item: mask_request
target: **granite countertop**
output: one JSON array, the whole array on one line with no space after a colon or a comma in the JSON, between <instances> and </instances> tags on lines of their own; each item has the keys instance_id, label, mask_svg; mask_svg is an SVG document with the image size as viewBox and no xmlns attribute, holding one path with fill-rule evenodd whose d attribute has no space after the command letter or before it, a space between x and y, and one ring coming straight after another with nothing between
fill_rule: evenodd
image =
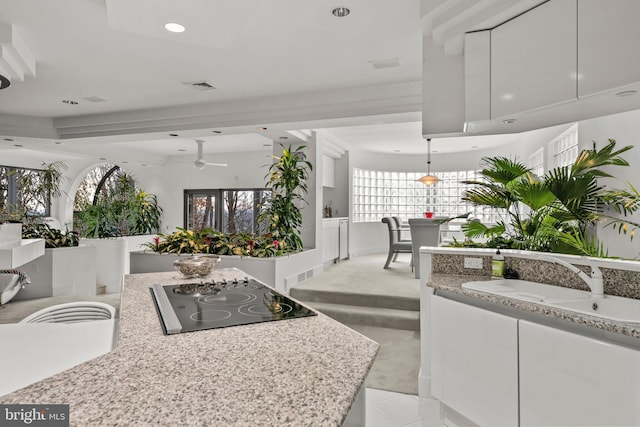
<instances>
[{"instance_id":1,"label":"granite countertop","mask_svg":"<svg viewBox=\"0 0 640 427\"><path fill-rule=\"evenodd\" d=\"M571 322L580 325L596 328L604 331L616 333L635 338L640 338L640 328L624 323L551 307L533 302L529 302L520 300L462 288L462 284L470 281L491 280L491 278L486 276L452 275L450 274L432 274L428 286L435 289L478 299L484 301L528 312L546 316L556 319Z\"/></svg>"},{"instance_id":2,"label":"granite countertop","mask_svg":"<svg viewBox=\"0 0 640 427\"><path fill-rule=\"evenodd\" d=\"M232 426L337 426L342 424L369 370L378 349L378 344L322 314L316 316L164 336L149 289L153 283L172 284L188 282L177 278L175 272L138 274L125 276L120 316L118 344L114 351L0 398L1 403L56 404L69 404L71 426L125 425L130 426L162 425L181 426L219 425ZM219 269L212 274L214 280L244 278L246 274L236 269Z\"/></svg>"}]
</instances>

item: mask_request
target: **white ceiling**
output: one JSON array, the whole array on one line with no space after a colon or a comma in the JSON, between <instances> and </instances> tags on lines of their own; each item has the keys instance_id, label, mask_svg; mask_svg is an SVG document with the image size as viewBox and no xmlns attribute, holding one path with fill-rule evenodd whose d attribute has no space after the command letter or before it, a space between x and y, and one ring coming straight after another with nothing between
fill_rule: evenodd
<instances>
[{"instance_id":1,"label":"white ceiling","mask_svg":"<svg viewBox=\"0 0 640 427\"><path fill-rule=\"evenodd\" d=\"M296 139L288 130L327 128L348 146L379 152L423 153L425 145L420 127L423 30L454 54L464 31L496 23L541 1L527 0L405 0L393 2L378 0L311 1L287 0L184 0L172 2L153 0L0 0L0 21L13 25L36 60L36 75L14 80L0 95L0 150L15 149L14 143L36 152L66 152L78 155L163 163L170 156L183 154L178 149L196 150L195 139L206 139L205 153L266 149L265 144ZM464 150L473 145L489 144L489 139L443 144L442 150ZM182 23L188 30L179 34L167 32L162 25L171 21ZM370 61L398 59L399 67L375 69ZM214 86L213 90L199 91L182 84L204 80ZM337 6L347 6L353 11L345 18L335 18L330 11ZM77 101L77 105L64 104L63 100Z\"/></svg>"}]
</instances>

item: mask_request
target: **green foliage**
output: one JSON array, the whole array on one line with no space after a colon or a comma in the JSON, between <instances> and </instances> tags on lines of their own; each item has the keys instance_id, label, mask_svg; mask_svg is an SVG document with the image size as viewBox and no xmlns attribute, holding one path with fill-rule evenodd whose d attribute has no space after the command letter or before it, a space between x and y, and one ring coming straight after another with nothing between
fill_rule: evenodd
<instances>
[{"instance_id":1,"label":"green foliage","mask_svg":"<svg viewBox=\"0 0 640 427\"><path fill-rule=\"evenodd\" d=\"M142 190L136 190L131 177L124 173L118 179L113 191L99 196L96 204L88 206L82 211L76 214L76 228L84 237L95 238L104 238L152 233L158 231L160 227L160 220L162 213L162 208L158 205L157 197Z\"/></svg>"},{"instance_id":2,"label":"green foliage","mask_svg":"<svg viewBox=\"0 0 640 427\"><path fill-rule=\"evenodd\" d=\"M75 247L79 245L79 235L76 231L68 230L63 231L50 227L48 224L39 222L33 222L28 224L23 224L22 235L22 239L45 239L45 248Z\"/></svg>"},{"instance_id":3,"label":"green foliage","mask_svg":"<svg viewBox=\"0 0 640 427\"><path fill-rule=\"evenodd\" d=\"M178 227L176 231L170 234L160 234L151 242L143 245L155 252L162 253L189 254L197 253L259 257L271 257L285 254L284 245L270 234L258 236L247 233L239 233L225 234L210 228L199 230L188 230Z\"/></svg>"},{"instance_id":4,"label":"green foliage","mask_svg":"<svg viewBox=\"0 0 640 427\"><path fill-rule=\"evenodd\" d=\"M630 164L619 156L633 147L627 146L615 151L616 141L610 138L608 144L598 151L594 142L593 149L582 151L572 166L554 168L542 177L536 177L523 163L502 157L487 157L483 159L485 166L482 171L483 180L464 182L476 186L465 193L462 199L475 205L493 207L501 210L505 219L490 227L476 222L467 224L463 227L466 237L488 237L487 245L539 251L548 251L596 256L606 256L606 250L591 231L600 223L614 228L632 238L639 224L627 220L626 216L636 212L640 207L640 193L630 184L630 190L610 189L598 183L597 178L613 176L602 168L606 166L626 166Z\"/></svg>"},{"instance_id":5,"label":"green foliage","mask_svg":"<svg viewBox=\"0 0 640 427\"><path fill-rule=\"evenodd\" d=\"M282 145L282 157L274 157L277 161L272 164L269 169L267 186L272 190L271 198L261 205L263 209L258 219L260 223L266 221L268 234L272 235L287 252L302 250L303 246L300 234L300 230L302 226L302 214L299 207L302 203L306 203L304 196L308 190L306 182L313 165L306 159L305 146L300 146L294 149Z\"/></svg>"}]
</instances>

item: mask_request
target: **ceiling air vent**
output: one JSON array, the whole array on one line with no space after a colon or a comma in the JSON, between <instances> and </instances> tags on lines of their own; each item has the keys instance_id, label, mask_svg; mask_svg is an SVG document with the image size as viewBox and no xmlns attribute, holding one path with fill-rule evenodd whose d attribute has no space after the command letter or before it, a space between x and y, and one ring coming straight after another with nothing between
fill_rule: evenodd
<instances>
[{"instance_id":1,"label":"ceiling air vent","mask_svg":"<svg viewBox=\"0 0 640 427\"><path fill-rule=\"evenodd\" d=\"M182 84L193 89L199 90L202 91L211 90L215 89L215 87L205 81L198 81L194 82L187 82Z\"/></svg>"}]
</instances>

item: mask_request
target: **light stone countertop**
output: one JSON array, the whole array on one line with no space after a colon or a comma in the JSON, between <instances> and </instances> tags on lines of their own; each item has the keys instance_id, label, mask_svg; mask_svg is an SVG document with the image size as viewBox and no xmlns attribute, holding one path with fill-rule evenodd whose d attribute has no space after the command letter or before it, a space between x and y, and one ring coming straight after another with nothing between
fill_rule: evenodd
<instances>
[{"instance_id":1,"label":"light stone countertop","mask_svg":"<svg viewBox=\"0 0 640 427\"><path fill-rule=\"evenodd\" d=\"M478 291L462 288L462 284L470 281L491 280L489 276L478 276L443 274L432 274L428 286L435 289L477 299L483 301L540 315L547 316L554 319L570 322L575 324L594 328L608 332L611 332L634 338L640 338L640 329L636 326L579 313L564 310L544 305L496 295Z\"/></svg>"},{"instance_id":2,"label":"light stone countertop","mask_svg":"<svg viewBox=\"0 0 640 427\"><path fill-rule=\"evenodd\" d=\"M378 344L324 315L164 336L149 289L153 283L172 284L188 282L177 278L175 272L130 275L126 276L122 297L117 348L112 352L0 398L0 403L47 404L69 404L71 426L146 426L150 425L191 426L337 426L342 424L372 364L378 349ZM219 269L212 274L214 280L242 278L247 275L236 269Z\"/></svg>"}]
</instances>

